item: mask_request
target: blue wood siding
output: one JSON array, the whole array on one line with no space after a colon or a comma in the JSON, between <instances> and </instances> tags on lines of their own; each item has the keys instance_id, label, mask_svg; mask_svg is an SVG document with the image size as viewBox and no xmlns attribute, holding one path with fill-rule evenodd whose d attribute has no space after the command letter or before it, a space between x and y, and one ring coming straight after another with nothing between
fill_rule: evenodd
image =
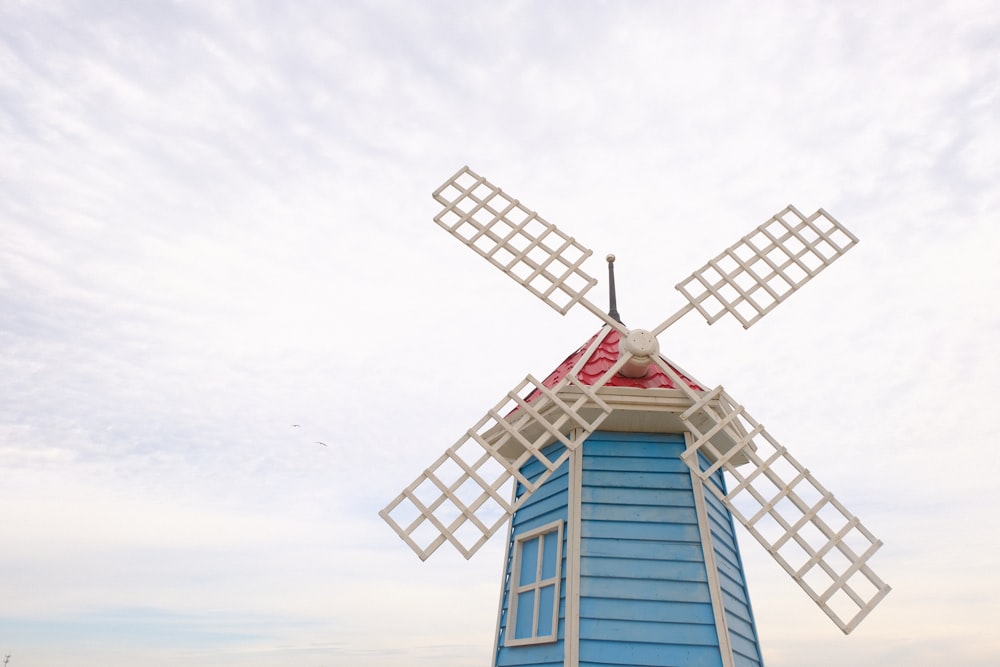
<instances>
[{"instance_id":1,"label":"blue wood siding","mask_svg":"<svg viewBox=\"0 0 1000 667\"><path fill-rule=\"evenodd\" d=\"M546 666L561 667L564 663L565 593L566 554L565 543L567 530L564 524L561 550L561 575L557 638L556 642L510 646L504 646L507 629L513 559L513 544L518 535L558 520L565 522L567 518L568 490L568 463L561 466L513 517L511 540L508 544L500 620L500 630L495 654L497 667L518 666ZM536 461L532 460L521 470L527 479L534 481L545 469ZM559 444L546 449L545 454L552 459L558 457L564 448ZM516 495L521 496L523 489L519 486Z\"/></svg>"},{"instance_id":2,"label":"blue wood siding","mask_svg":"<svg viewBox=\"0 0 1000 667\"><path fill-rule=\"evenodd\" d=\"M763 663L759 645L759 641L750 603L743 567L737 544L732 515L715 495L706 489L705 495L713 542L715 558L723 594L723 603L736 667L762 667ZM720 470L713 477L713 481L725 491L725 481Z\"/></svg>"},{"instance_id":3,"label":"blue wood siding","mask_svg":"<svg viewBox=\"0 0 1000 667\"><path fill-rule=\"evenodd\" d=\"M722 667L689 470L679 457L685 446L682 435L596 433L583 445L583 476L581 492L581 585L579 662L581 667L644 666Z\"/></svg>"},{"instance_id":4,"label":"blue wood siding","mask_svg":"<svg viewBox=\"0 0 1000 667\"><path fill-rule=\"evenodd\" d=\"M682 434L639 434L599 432L592 435L582 447L580 550L579 667L722 667L722 662L690 471L679 457L685 446ZM508 547L501 607L499 640L495 653L497 667L530 666L560 667L564 664L566 546L570 526L564 530L557 642L504 647L509 601L514 539L523 533L557 520L568 521L568 465L562 466L513 518L513 535ZM758 640L730 513L706 488L705 499L729 635L737 667L762 667ZM531 479L543 471L537 463L529 463L523 472ZM723 485L722 474L718 472L713 482ZM546 454L557 457L561 444Z\"/></svg>"}]
</instances>

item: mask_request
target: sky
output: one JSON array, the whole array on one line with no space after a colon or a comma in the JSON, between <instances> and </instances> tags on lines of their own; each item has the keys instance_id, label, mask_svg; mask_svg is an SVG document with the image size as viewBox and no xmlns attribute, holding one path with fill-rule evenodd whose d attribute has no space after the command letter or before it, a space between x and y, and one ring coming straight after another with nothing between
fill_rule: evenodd
<instances>
[{"instance_id":1,"label":"sky","mask_svg":"<svg viewBox=\"0 0 1000 667\"><path fill-rule=\"evenodd\" d=\"M0 651L13 667L161 665L349 667L486 665L493 645L504 541L496 537L469 561L445 547L422 564L376 513L528 374L543 377L598 329L600 321L580 307L562 317L434 225L432 191L466 163L595 252L584 269L601 280L593 300L604 299L604 254L615 253L619 309L627 325L651 329L684 304L673 285L789 203L808 213L822 206L860 238L858 246L749 330L688 315L659 337L662 351L708 386L721 384L886 544L871 564L894 590L851 636L844 636L747 534L740 534L750 591L767 666L997 665L1000 587L996 410L1000 397L1000 6L990 1L837 2L510 2L142 2L0 0Z\"/></svg>"}]
</instances>

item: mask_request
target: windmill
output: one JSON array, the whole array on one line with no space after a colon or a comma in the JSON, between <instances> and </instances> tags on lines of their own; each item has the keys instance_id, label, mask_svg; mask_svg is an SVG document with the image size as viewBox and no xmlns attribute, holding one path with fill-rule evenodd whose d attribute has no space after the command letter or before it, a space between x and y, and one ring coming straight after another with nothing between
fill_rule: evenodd
<instances>
[{"instance_id":1,"label":"windmill","mask_svg":"<svg viewBox=\"0 0 1000 667\"><path fill-rule=\"evenodd\" d=\"M541 382L529 375L379 513L423 561L447 541L468 559L493 535L508 525L505 573L499 608L494 665L761 665L761 654L733 526L735 517L843 632L848 634L891 590L867 564L882 543L720 386L710 389L660 353L657 337L686 314L697 310L710 325L729 313L747 329L853 246L858 239L821 208L808 217L789 205L676 285L687 303L651 330L630 329L620 321L614 305L613 255L608 257L613 305L608 314L585 297L597 282L580 267L593 252L465 166L432 195L443 207L434 221L561 314L581 305L602 320L602 329Z\"/></svg>"}]
</instances>

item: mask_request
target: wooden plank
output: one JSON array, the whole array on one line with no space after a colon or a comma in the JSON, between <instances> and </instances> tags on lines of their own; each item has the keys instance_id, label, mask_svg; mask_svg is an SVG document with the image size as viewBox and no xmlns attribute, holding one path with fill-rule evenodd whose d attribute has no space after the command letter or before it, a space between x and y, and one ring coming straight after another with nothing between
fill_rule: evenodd
<instances>
[{"instance_id":1,"label":"wooden plank","mask_svg":"<svg viewBox=\"0 0 1000 667\"><path fill-rule=\"evenodd\" d=\"M567 483L564 479L568 477L568 462L565 462L553 472L551 477L540 487L533 494L531 500L533 503L536 499L544 499L558 492L557 489L565 487ZM522 469L522 473L530 480L538 477L545 468L539 463L533 460ZM520 497L525 491L525 487L518 485L518 491L517 496ZM538 468L530 474L527 472L529 468Z\"/></svg>"},{"instance_id":2,"label":"wooden plank","mask_svg":"<svg viewBox=\"0 0 1000 667\"><path fill-rule=\"evenodd\" d=\"M624 541L613 538L607 539L591 538L581 543L581 555L586 556L612 556L630 559L668 559L676 561L702 561L701 545L691 542L641 541Z\"/></svg>"},{"instance_id":3,"label":"wooden plank","mask_svg":"<svg viewBox=\"0 0 1000 667\"><path fill-rule=\"evenodd\" d=\"M677 458L685 448L683 436L679 434L656 434L617 432L598 432L591 435L587 442L589 454L596 456L615 456L622 453L622 449L628 449L627 456L660 457Z\"/></svg>"},{"instance_id":4,"label":"wooden plank","mask_svg":"<svg viewBox=\"0 0 1000 667\"><path fill-rule=\"evenodd\" d=\"M580 609L580 618L601 618L625 620L636 620L709 624L715 622L710 604L652 600L621 599L589 597L581 600Z\"/></svg>"},{"instance_id":5,"label":"wooden plank","mask_svg":"<svg viewBox=\"0 0 1000 667\"><path fill-rule=\"evenodd\" d=\"M696 518L694 509L689 507L652 507L644 505L625 505L593 504L589 503L583 506L582 516L584 520L615 521L634 523L672 523L695 524Z\"/></svg>"},{"instance_id":6,"label":"wooden plank","mask_svg":"<svg viewBox=\"0 0 1000 667\"><path fill-rule=\"evenodd\" d=\"M723 600L726 611L730 614L746 620L750 619L749 607L745 598L734 596L729 591L723 590Z\"/></svg>"},{"instance_id":7,"label":"wooden plank","mask_svg":"<svg viewBox=\"0 0 1000 667\"><path fill-rule=\"evenodd\" d=\"M500 647L497 663L498 667L517 667L521 666L542 667L563 667L562 644L527 645L512 647Z\"/></svg>"},{"instance_id":8,"label":"wooden plank","mask_svg":"<svg viewBox=\"0 0 1000 667\"><path fill-rule=\"evenodd\" d=\"M623 666L666 667L721 667L721 660L717 646L676 646L635 642L627 643L581 640L579 667L610 667Z\"/></svg>"},{"instance_id":9,"label":"wooden plank","mask_svg":"<svg viewBox=\"0 0 1000 667\"><path fill-rule=\"evenodd\" d=\"M760 667L762 664L758 655L758 648L756 642L752 641L748 641L744 636L731 633L731 639L734 651L734 657L738 656L742 657L742 661L738 660L736 664L748 665L752 665L756 667Z\"/></svg>"},{"instance_id":10,"label":"wooden plank","mask_svg":"<svg viewBox=\"0 0 1000 667\"><path fill-rule=\"evenodd\" d=\"M704 564L700 562L676 562L668 560L631 560L627 569L622 568L620 558L586 557L581 561L581 572L582 576L639 579L647 580L650 586L654 586L663 581L708 582Z\"/></svg>"},{"instance_id":11,"label":"wooden plank","mask_svg":"<svg viewBox=\"0 0 1000 667\"><path fill-rule=\"evenodd\" d=\"M585 486L581 491L582 502L587 503L599 503L668 506L693 506L690 490L650 489L608 488Z\"/></svg>"},{"instance_id":12,"label":"wooden plank","mask_svg":"<svg viewBox=\"0 0 1000 667\"><path fill-rule=\"evenodd\" d=\"M560 493L552 494L547 497L537 499L533 496L530 503L518 510L518 523L544 515L555 515L561 517L565 516L566 512L566 490L564 486ZM551 517L549 521L554 520Z\"/></svg>"},{"instance_id":13,"label":"wooden plank","mask_svg":"<svg viewBox=\"0 0 1000 667\"><path fill-rule=\"evenodd\" d=\"M738 570L741 567L738 552L731 544L725 544L721 539L715 539L716 536L713 532L713 541L715 545L715 552L719 560L723 561L729 566Z\"/></svg>"},{"instance_id":14,"label":"wooden plank","mask_svg":"<svg viewBox=\"0 0 1000 667\"><path fill-rule=\"evenodd\" d=\"M599 637L608 638L609 642L651 643L649 639L668 636L675 637L684 637L685 644L697 646L717 646L717 636L714 624L670 623L584 618L581 621L581 636L590 638Z\"/></svg>"},{"instance_id":15,"label":"wooden plank","mask_svg":"<svg viewBox=\"0 0 1000 667\"><path fill-rule=\"evenodd\" d=\"M743 587L742 573L739 568L727 560L718 557L718 552L717 552L716 564L717 570L720 574L723 580L723 588L727 588L727 584L731 583L740 588Z\"/></svg>"},{"instance_id":16,"label":"wooden plank","mask_svg":"<svg viewBox=\"0 0 1000 667\"><path fill-rule=\"evenodd\" d=\"M754 628L744 619L739 619L731 615L729 618L731 637L733 642L740 641L745 647L751 645L754 640ZM748 650L744 648L743 650L745 654Z\"/></svg>"},{"instance_id":17,"label":"wooden plank","mask_svg":"<svg viewBox=\"0 0 1000 667\"><path fill-rule=\"evenodd\" d=\"M679 458L649 457L625 456L597 456L588 450L588 470L593 471L624 471L645 470L653 472L686 472L690 469Z\"/></svg>"},{"instance_id":18,"label":"wooden plank","mask_svg":"<svg viewBox=\"0 0 1000 667\"><path fill-rule=\"evenodd\" d=\"M596 577L581 577L581 596L586 597L625 599L710 603L710 598L707 584L681 581L671 582L669 586L651 586L649 582L639 579Z\"/></svg>"},{"instance_id":19,"label":"wooden plank","mask_svg":"<svg viewBox=\"0 0 1000 667\"><path fill-rule=\"evenodd\" d=\"M685 466L684 470L658 471L597 470L590 470L587 477L588 485L597 487L658 489L674 489L689 490L691 486L689 469Z\"/></svg>"},{"instance_id":20,"label":"wooden plank","mask_svg":"<svg viewBox=\"0 0 1000 667\"><path fill-rule=\"evenodd\" d=\"M649 540L675 542L697 542L699 538L697 526L682 524L659 524L590 521L584 523L581 529L583 539L591 537L630 540Z\"/></svg>"}]
</instances>

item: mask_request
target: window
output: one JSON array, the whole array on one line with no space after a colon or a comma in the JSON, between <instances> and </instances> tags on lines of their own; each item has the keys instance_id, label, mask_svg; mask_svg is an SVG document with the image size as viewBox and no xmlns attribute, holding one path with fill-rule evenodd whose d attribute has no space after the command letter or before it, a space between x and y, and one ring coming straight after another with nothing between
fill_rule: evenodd
<instances>
[{"instance_id":1,"label":"window","mask_svg":"<svg viewBox=\"0 0 1000 667\"><path fill-rule=\"evenodd\" d=\"M514 560L511 578L510 602L505 643L509 645L550 642L556 641L560 592L563 521L557 521L517 536L514 545Z\"/></svg>"}]
</instances>

